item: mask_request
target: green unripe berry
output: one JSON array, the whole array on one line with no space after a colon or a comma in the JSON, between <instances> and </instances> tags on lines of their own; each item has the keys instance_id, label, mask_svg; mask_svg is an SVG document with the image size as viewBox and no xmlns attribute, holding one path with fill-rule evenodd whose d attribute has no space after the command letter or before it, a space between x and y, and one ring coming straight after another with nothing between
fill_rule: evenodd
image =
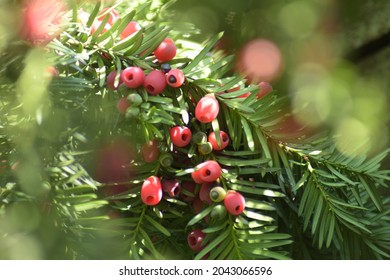
<instances>
[{"instance_id":1,"label":"green unripe berry","mask_svg":"<svg viewBox=\"0 0 390 280\"><path fill-rule=\"evenodd\" d=\"M225 217L227 213L226 209L223 205L219 204L215 206L210 213L210 216L211 220L216 221L220 220L224 218L226 218Z\"/></svg>"},{"instance_id":2,"label":"green unripe berry","mask_svg":"<svg viewBox=\"0 0 390 280\"><path fill-rule=\"evenodd\" d=\"M163 153L160 157L159 160L160 164L164 167L168 167L172 165L173 161L173 158L171 154L167 153Z\"/></svg>"},{"instance_id":3,"label":"green unripe berry","mask_svg":"<svg viewBox=\"0 0 390 280\"><path fill-rule=\"evenodd\" d=\"M138 116L140 112L139 108L135 107L129 107L126 111L126 113L125 114L126 118L132 119L138 117Z\"/></svg>"},{"instance_id":4,"label":"green unripe berry","mask_svg":"<svg viewBox=\"0 0 390 280\"><path fill-rule=\"evenodd\" d=\"M219 202L223 201L226 195L226 191L223 187L219 186L216 186L210 190L210 199L214 202Z\"/></svg>"},{"instance_id":5,"label":"green unripe berry","mask_svg":"<svg viewBox=\"0 0 390 280\"><path fill-rule=\"evenodd\" d=\"M192 137L192 139L193 143L198 144L198 145L202 143L207 141L207 137L206 133L202 132L203 131L199 131L195 133L194 133Z\"/></svg>"},{"instance_id":6,"label":"green unripe berry","mask_svg":"<svg viewBox=\"0 0 390 280\"><path fill-rule=\"evenodd\" d=\"M211 143L207 142L205 142L198 145L198 152L203 155L205 155L211 153L213 149L212 150L212 146Z\"/></svg>"},{"instance_id":7,"label":"green unripe berry","mask_svg":"<svg viewBox=\"0 0 390 280\"><path fill-rule=\"evenodd\" d=\"M132 93L128 95L127 98L128 103L135 107L136 107L140 106L143 101L141 96L139 94L135 93Z\"/></svg>"}]
</instances>

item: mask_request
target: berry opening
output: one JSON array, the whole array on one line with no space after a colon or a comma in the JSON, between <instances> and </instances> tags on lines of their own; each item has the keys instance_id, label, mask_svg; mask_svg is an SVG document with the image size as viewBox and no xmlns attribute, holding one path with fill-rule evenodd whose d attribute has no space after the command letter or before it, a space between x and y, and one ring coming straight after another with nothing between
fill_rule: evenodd
<instances>
[{"instance_id":1,"label":"berry opening","mask_svg":"<svg viewBox=\"0 0 390 280\"><path fill-rule=\"evenodd\" d=\"M146 88L148 92L154 92L155 90L155 88L151 85L147 85Z\"/></svg>"},{"instance_id":2,"label":"berry opening","mask_svg":"<svg viewBox=\"0 0 390 280\"><path fill-rule=\"evenodd\" d=\"M133 73L129 73L126 77L127 80L133 80L134 78L134 77Z\"/></svg>"},{"instance_id":3,"label":"berry opening","mask_svg":"<svg viewBox=\"0 0 390 280\"><path fill-rule=\"evenodd\" d=\"M197 244L197 238L192 236L190 236L188 240L188 241L191 247L192 246L196 246Z\"/></svg>"},{"instance_id":4,"label":"berry opening","mask_svg":"<svg viewBox=\"0 0 390 280\"><path fill-rule=\"evenodd\" d=\"M181 135L181 139L184 141L185 141L188 139L189 135L186 133L185 133Z\"/></svg>"},{"instance_id":5,"label":"berry opening","mask_svg":"<svg viewBox=\"0 0 390 280\"><path fill-rule=\"evenodd\" d=\"M177 82L177 80L175 76L174 75L170 75L168 79L170 83L174 83L173 84Z\"/></svg>"},{"instance_id":6,"label":"berry opening","mask_svg":"<svg viewBox=\"0 0 390 280\"><path fill-rule=\"evenodd\" d=\"M176 196L179 194L180 189L178 187L174 187L172 190L173 195Z\"/></svg>"},{"instance_id":7,"label":"berry opening","mask_svg":"<svg viewBox=\"0 0 390 280\"><path fill-rule=\"evenodd\" d=\"M146 204L153 204L155 201L155 197L153 196L147 196L146 199Z\"/></svg>"},{"instance_id":8,"label":"berry opening","mask_svg":"<svg viewBox=\"0 0 390 280\"><path fill-rule=\"evenodd\" d=\"M239 205L234 208L237 213L241 213L242 211L243 210L241 205Z\"/></svg>"}]
</instances>

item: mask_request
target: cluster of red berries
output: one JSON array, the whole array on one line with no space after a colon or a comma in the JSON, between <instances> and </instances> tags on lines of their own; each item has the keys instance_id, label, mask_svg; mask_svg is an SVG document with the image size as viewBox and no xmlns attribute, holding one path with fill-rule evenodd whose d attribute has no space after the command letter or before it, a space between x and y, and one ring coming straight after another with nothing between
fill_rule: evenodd
<instances>
[{"instance_id":1,"label":"cluster of red berries","mask_svg":"<svg viewBox=\"0 0 390 280\"><path fill-rule=\"evenodd\" d=\"M142 86L151 95L157 95L162 93L167 86L170 86L176 88L182 86L185 81L185 74L179 69L171 69L170 65L167 63L175 57L177 52L177 48L173 40L167 37L157 47L153 52L157 62L161 64L161 69L155 69L148 72L137 66L129 66L124 69L118 74L116 70L111 71L107 76L107 87L113 90L118 90L121 85L130 89L136 89ZM90 30L91 34L95 33L98 28L102 23L108 13L109 18L106 25L101 32L103 33L110 29L113 24L119 19L119 13L114 9L110 10L106 7L92 25ZM120 34L120 39L123 40L133 35L141 30L141 26L135 21L131 21ZM120 113L125 114L128 107L130 107L130 104L126 104L126 99L122 98L118 102L117 106ZM119 82L115 81L118 75L119 77Z\"/></svg>"},{"instance_id":2,"label":"cluster of red berries","mask_svg":"<svg viewBox=\"0 0 390 280\"><path fill-rule=\"evenodd\" d=\"M160 151L159 142L155 139L143 144L140 151L143 160L147 163L153 163L159 160L160 165L164 167L170 166L174 163L173 155L176 148L184 148L190 145L197 145L197 151L207 159L194 167L190 178L179 180L175 178L163 178L156 176L150 176L142 184L140 194L142 202L147 205L154 206L160 203L164 195L173 198L180 198L184 201L191 203L195 213L199 213L205 205L215 204L209 215L205 217L206 223L210 218L214 221L222 218L228 213L234 216L240 215L245 210L245 198L238 191L228 190L220 185L220 178L223 170L217 161L207 155L214 151L220 151L229 146L230 136L224 131L212 131L207 134L202 131L192 131L190 127L181 125L169 128L169 136L173 152ZM119 73L115 69L107 75L107 87L112 90L133 89L134 91L118 101L117 108L120 113L131 117L137 116L140 112L140 106L143 101L142 97L137 93L137 89L141 87L150 95L157 95L162 93L167 86L175 88L181 87L185 81L184 73L179 69L171 69L169 61L176 57L177 49L172 39L166 37L153 52L156 64L160 64L160 68L147 71L138 66L128 66ZM215 94L210 93L202 97L195 105L194 117L201 124L210 124L218 117L220 106ZM189 247L197 252L204 248L205 233L200 229L195 229L189 233L187 239ZM120 16L115 10L104 10L103 13L91 27L91 33L95 32L104 19L109 12L109 18L102 32L106 32ZM141 30L140 25L132 20L119 36L123 40ZM262 82L256 97L260 98L272 91L272 87L266 82ZM240 87L235 87L229 90L218 94L228 93L240 90ZM250 92L239 95L239 98L246 98Z\"/></svg>"}]
</instances>

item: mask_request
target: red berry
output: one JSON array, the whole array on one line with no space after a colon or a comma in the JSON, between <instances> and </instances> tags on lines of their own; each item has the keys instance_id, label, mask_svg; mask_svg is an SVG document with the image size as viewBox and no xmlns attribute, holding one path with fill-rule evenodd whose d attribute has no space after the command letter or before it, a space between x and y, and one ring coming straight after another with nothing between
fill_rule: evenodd
<instances>
[{"instance_id":1,"label":"red berry","mask_svg":"<svg viewBox=\"0 0 390 280\"><path fill-rule=\"evenodd\" d=\"M144 143L141 148L141 152L143 160L148 163L149 163L153 162L157 160L160 154L157 140L151 140L153 141L149 141L149 143Z\"/></svg>"},{"instance_id":2,"label":"red berry","mask_svg":"<svg viewBox=\"0 0 390 280\"><path fill-rule=\"evenodd\" d=\"M125 28L121 33L120 35L120 39L122 40L130 36L135 33L141 29L141 26L135 21L131 21Z\"/></svg>"},{"instance_id":3,"label":"red berry","mask_svg":"<svg viewBox=\"0 0 390 280\"><path fill-rule=\"evenodd\" d=\"M221 150L227 147L229 143L229 139L230 141L228 134L223 131L220 131L219 134L220 134L221 146L218 145L215 132L214 131L210 133L208 137L208 142L210 142L212 146L213 150Z\"/></svg>"},{"instance_id":4,"label":"red berry","mask_svg":"<svg viewBox=\"0 0 390 280\"><path fill-rule=\"evenodd\" d=\"M208 160L198 165L197 168L198 170L194 172L198 172L197 175L200 180L204 183L205 182L213 182L215 181L221 176L222 172L220 165L215 161L213 160Z\"/></svg>"},{"instance_id":5,"label":"red berry","mask_svg":"<svg viewBox=\"0 0 390 280\"><path fill-rule=\"evenodd\" d=\"M144 86L147 92L152 95L157 95L159 94L165 89L166 85L166 81L165 76L161 71L157 70L153 70L147 75L146 76L144 80Z\"/></svg>"},{"instance_id":6,"label":"red berry","mask_svg":"<svg viewBox=\"0 0 390 280\"><path fill-rule=\"evenodd\" d=\"M176 179L172 179L170 180L163 180L162 183L163 191L167 193L170 197L176 197L179 195L181 187L180 182Z\"/></svg>"},{"instance_id":7,"label":"red berry","mask_svg":"<svg viewBox=\"0 0 390 280\"><path fill-rule=\"evenodd\" d=\"M117 73L117 71L115 70L111 72L107 75L107 81L106 79L107 85L107 87L113 90L117 90L120 85L121 83L122 85L122 79L120 74L119 77L119 81L117 85L115 87L115 80Z\"/></svg>"},{"instance_id":8,"label":"red berry","mask_svg":"<svg viewBox=\"0 0 390 280\"><path fill-rule=\"evenodd\" d=\"M211 204L212 202L212 200L210 198L210 191L213 187L214 184L212 183L203 183L201 186L199 193L199 196L200 200L208 204Z\"/></svg>"},{"instance_id":9,"label":"red berry","mask_svg":"<svg viewBox=\"0 0 390 280\"><path fill-rule=\"evenodd\" d=\"M120 113L121 114L125 114L127 109L131 106L129 105L126 97L122 97L122 99L121 97L117 103L117 108Z\"/></svg>"},{"instance_id":10,"label":"red berry","mask_svg":"<svg viewBox=\"0 0 390 280\"><path fill-rule=\"evenodd\" d=\"M209 123L213 121L217 116L219 112L219 104L215 97L212 95L207 95L203 97L202 97L197 104L195 110L195 115L196 119L203 123Z\"/></svg>"},{"instance_id":11,"label":"red berry","mask_svg":"<svg viewBox=\"0 0 390 280\"><path fill-rule=\"evenodd\" d=\"M202 245L202 243L206 235L203 231L199 229L195 229L188 234L187 239L188 244L190 248L196 252L200 252L204 247L204 245Z\"/></svg>"},{"instance_id":12,"label":"red berry","mask_svg":"<svg viewBox=\"0 0 390 280\"><path fill-rule=\"evenodd\" d=\"M144 203L152 206L157 204L161 201L162 197L162 186L159 178L155 176L151 176L145 180L141 188L141 198L143 202Z\"/></svg>"},{"instance_id":13,"label":"red berry","mask_svg":"<svg viewBox=\"0 0 390 280\"><path fill-rule=\"evenodd\" d=\"M258 99L263 97L269 93L272 92L273 89L271 85L267 82L263 82L265 81L261 82L260 83L259 85L260 89L258 93L257 92L257 97Z\"/></svg>"},{"instance_id":14,"label":"red berry","mask_svg":"<svg viewBox=\"0 0 390 280\"><path fill-rule=\"evenodd\" d=\"M184 83L185 79L185 77L182 71L178 69L172 69L167 73L166 78L167 84L175 88L179 87Z\"/></svg>"},{"instance_id":15,"label":"red berry","mask_svg":"<svg viewBox=\"0 0 390 280\"><path fill-rule=\"evenodd\" d=\"M119 13L114 9L109 12L109 18L107 23L111 25L113 25L119 18ZM110 8L106 7L108 8L103 9L100 14L102 14L97 19L102 22L107 15L107 13L104 13Z\"/></svg>"},{"instance_id":16,"label":"red berry","mask_svg":"<svg viewBox=\"0 0 390 280\"><path fill-rule=\"evenodd\" d=\"M192 179L193 179L195 183L199 184L203 183L203 179L202 181L199 175L200 175L200 174L199 170L197 170L191 173Z\"/></svg>"},{"instance_id":17,"label":"red berry","mask_svg":"<svg viewBox=\"0 0 390 280\"><path fill-rule=\"evenodd\" d=\"M187 127L176 126L170 129L170 137L173 144L178 147L184 147L188 145L191 141L192 137L192 133L190 129Z\"/></svg>"},{"instance_id":18,"label":"red berry","mask_svg":"<svg viewBox=\"0 0 390 280\"><path fill-rule=\"evenodd\" d=\"M128 67L122 71L121 74L121 78L123 82L127 87L132 88L136 88L142 85L144 81L145 77L144 71L139 67Z\"/></svg>"},{"instance_id":19,"label":"red berry","mask_svg":"<svg viewBox=\"0 0 390 280\"><path fill-rule=\"evenodd\" d=\"M238 215L242 213L245 208L245 198L238 192L230 190L226 194L225 198L224 199L224 204L226 209L230 214L234 215Z\"/></svg>"},{"instance_id":20,"label":"red berry","mask_svg":"<svg viewBox=\"0 0 390 280\"><path fill-rule=\"evenodd\" d=\"M174 44L173 40L169 38L165 38L158 47L154 50L154 54L156 58L157 58L159 62L163 62L168 61L172 59L176 56L177 49L175 44Z\"/></svg>"}]
</instances>

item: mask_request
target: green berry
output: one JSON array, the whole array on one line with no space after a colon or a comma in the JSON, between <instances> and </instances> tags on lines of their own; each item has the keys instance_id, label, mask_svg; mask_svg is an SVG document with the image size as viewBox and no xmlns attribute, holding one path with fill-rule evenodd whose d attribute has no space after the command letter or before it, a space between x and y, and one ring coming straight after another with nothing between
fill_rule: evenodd
<instances>
[{"instance_id":1,"label":"green berry","mask_svg":"<svg viewBox=\"0 0 390 280\"><path fill-rule=\"evenodd\" d=\"M139 108L135 107L129 107L126 111L125 116L127 117L125 118L130 118L130 119L138 117L138 116L140 112Z\"/></svg>"},{"instance_id":2,"label":"green berry","mask_svg":"<svg viewBox=\"0 0 390 280\"><path fill-rule=\"evenodd\" d=\"M226 216L227 212L225 207L223 205L219 204L215 206L210 213L210 216L211 220L217 221L222 219Z\"/></svg>"},{"instance_id":3,"label":"green berry","mask_svg":"<svg viewBox=\"0 0 390 280\"><path fill-rule=\"evenodd\" d=\"M171 166L173 162L173 158L171 154L167 153L165 153L161 155L159 159L160 163L163 167L167 167Z\"/></svg>"},{"instance_id":4,"label":"green berry","mask_svg":"<svg viewBox=\"0 0 390 280\"><path fill-rule=\"evenodd\" d=\"M195 133L194 133L192 137L192 139L193 143L198 144L198 145L202 143L207 141L207 137L206 133L202 132L203 131L199 131Z\"/></svg>"},{"instance_id":5,"label":"green berry","mask_svg":"<svg viewBox=\"0 0 390 280\"><path fill-rule=\"evenodd\" d=\"M141 96L139 94L135 93L132 93L128 95L127 98L128 103L135 107L137 107L141 105L142 101L143 101Z\"/></svg>"},{"instance_id":6,"label":"green berry","mask_svg":"<svg viewBox=\"0 0 390 280\"><path fill-rule=\"evenodd\" d=\"M212 146L211 143L207 142L205 142L198 145L198 152L203 155L205 155L211 153L213 149L212 150Z\"/></svg>"},{"instance_id":7,"label":"green berry","mask_svg":"<svg viewBox=\"0 0 390 280\"><path fill-rule=\"evenodd\" d=\"M223 187L219 186L216 186L210 190L210 199L215 202L219 202L223 201L226 195L226 191Z\"/></svg>"}]
</instances>

